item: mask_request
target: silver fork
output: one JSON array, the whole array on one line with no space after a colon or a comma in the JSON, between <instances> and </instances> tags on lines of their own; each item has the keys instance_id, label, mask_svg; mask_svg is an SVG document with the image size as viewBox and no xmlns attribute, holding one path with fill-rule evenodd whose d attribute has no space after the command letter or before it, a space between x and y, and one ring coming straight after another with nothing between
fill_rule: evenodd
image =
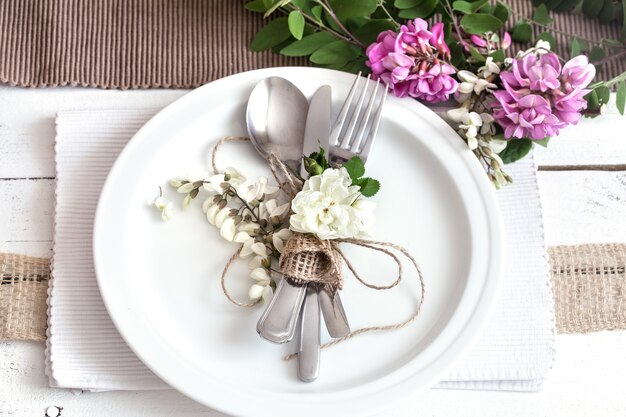
<instances>
[{"instance_id":1,"label":"silver fork","mask_svg":"<svg viewBox=\"0 0 626 417\"><path fill-rule=\"evenodd\" d=\"M331 133L329 155L331 163L342 163L357 155L365 162L369 156L380 122L384 105L387 95L387 86L378 80L375 84L370 82L370 77L363 79L359 72L342 107ZM319 367L319 313L317 309L321 310L327 328L331 337L339 337L346 336L350 331L345 312L338 291L332 297L323 290L318 291L308 291L306 299L304 303L305 307L310 306L310 311L305 311L302 316L300 345L299 350L299 376L304 381L311 381L317 378Z\"/></svg>"},{"instance_id":2,"label":"silver fork","mask_svg":"<svg viewBox=\"0 0 626 417\"><path fill-rule=\"evenodd\" d=\"M387 86L379 80L374 83L370 81L370 76L362 78L360 72L356 77L331 131L330 140L329 158L331 163L342 163L355 156L359 156L365 163L372 148L382 116L382 112L387 96ZM319 301L325 323L331 336L338 337L347 335L350 330L338 291L332 299L328 294L320 294Z\"/></svg>"},{"instance_id":3,"label":"silver fork","mask_svg":"<svg viewBox=\"0 0 626 417\"><path fill-rule=\"evenodd\" d=\"M372 148L382 116L382 112L388 93L387 86L379 80L374 83L370 82L370 75L366 78L361 77L359 72L342 107L330 134L330 162L342 163L354 156L359 156L363 162L366 162Z\"/></svg>"}]
</instances>

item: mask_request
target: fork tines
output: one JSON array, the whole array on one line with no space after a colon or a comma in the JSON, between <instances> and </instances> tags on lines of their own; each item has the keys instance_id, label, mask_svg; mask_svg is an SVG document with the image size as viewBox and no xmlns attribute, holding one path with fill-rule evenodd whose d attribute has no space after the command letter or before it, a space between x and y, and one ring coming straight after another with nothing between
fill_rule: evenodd
<instances>
[{"instance_id":1,"label":"fork tines","mask_svg":"<svg viewBox=\"0 0 626 417\"><path fill-rule=\"evenodd\" d=\"M355 79L337 118L330 137L330 145L346 153L359 155L365 161L369 153L380 123L383 108L387 95L387 86L379 79L374 83L370 81L370 76L362 78L360 72Z\"/></svg>"}]
</instances>

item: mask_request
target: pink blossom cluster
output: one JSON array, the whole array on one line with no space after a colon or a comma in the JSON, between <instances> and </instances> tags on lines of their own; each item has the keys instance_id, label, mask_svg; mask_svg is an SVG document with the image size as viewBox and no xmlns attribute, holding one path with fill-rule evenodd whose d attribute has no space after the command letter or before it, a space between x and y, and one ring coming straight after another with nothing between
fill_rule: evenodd
<instances>
[{"instance_id":1,"label":"pink blossom cluster","mask_svg":"<svg viewBox=\"0 0 626 417\"><path fill-rule=\"evenodd\" d=\"M587 57L581 55L570 60L561 67L558 56L553 53L546 53L538 56L534 53L530 53L520 59L514 60L510 71L501 71L500 78L504 89L493 91L496 101L492 107L494 111L493 116L503 129L505 138L527 138L538 140L557 135L560 129L570 124L576 124L581 116L581 111L586 108L586 102L583 97L590 91L586 88L594 77L596 71L594 65L590 64Z\"/></svg>"},{"instance_id":2,"label":"pink blossom cluster","mask_svg":"<svg viewBox=\"0 0 626 417\"><path fill-rule=\"evenodd\" d=\"M398 97L410 96L431 103L447 100L458 88L458 83L451 75L455 73L454 68L442 60L450 58L450 50L443 38L443 23L437 23L429 31L427 21L418 18L400 27L399 33L389 30L379 33L377 41L369 46L366 51L368 58L366 64L371 68L373 78L383 80Z\"/></svg>"}]
</instances>

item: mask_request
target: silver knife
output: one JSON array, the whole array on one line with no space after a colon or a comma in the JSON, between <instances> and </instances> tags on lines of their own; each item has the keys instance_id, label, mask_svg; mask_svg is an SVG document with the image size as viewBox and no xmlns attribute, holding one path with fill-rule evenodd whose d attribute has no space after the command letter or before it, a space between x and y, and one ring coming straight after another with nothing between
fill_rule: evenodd
<instances>
[{"instance_id":1,"label":"silver knife","mask_svg":"<svg viewBox=\"0 0 626 417\"><path fill-rule=\"evenodd\" d=\"M315 92L310 101L309 109L306 121L303 148L303 156L308 157L311 153L316 152L322 147L328 158L329 146L329 139L331 127L331 119L332 91L330 86L324 85ZM309 178L303 162L302 162L300 173L303 179Z\"/></svg>"},{"instance_id":2,"label":"silver knife","mask_svg":"<svg viewBox=\"0 0 626 417\"><path fill-rule=\"evenodd\" d=\"M311 99L306 124L303 148L303 155L308 157L311 153L319 151L320 146L324 149L328 158L330 145L329 142L331 129L332 95L332 91L330 86L326 85L319 88ZM343 337L350 333L350 330L340 297L337 291L332 299L326 294L320 294L319 299L320 307L330 336L334 338ZM303 163L301 169L301 176L306 179L308 175Z\"/></svg>"}]
</instances>

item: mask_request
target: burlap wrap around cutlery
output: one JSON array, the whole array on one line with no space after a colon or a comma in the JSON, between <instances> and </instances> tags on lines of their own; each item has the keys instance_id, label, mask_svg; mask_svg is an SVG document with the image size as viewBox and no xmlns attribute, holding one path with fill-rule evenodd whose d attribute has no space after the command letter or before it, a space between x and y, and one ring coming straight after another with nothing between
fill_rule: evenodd
<instances>
[{"instance_id":1,"label":"burlap wrap around cutlery","mask_svg":"<svg viewBox=\"0 0 626 417\"><path fill-rule=\"evenodd\" d=\"M0 2L0 82L11 85L30 87L71 85L110 88L191 88L230 74L258 68L287 65L306 65L306 60L285 57L268 52L254 53L248 51L247 46L252 36L263 24L261 16L244 10L242 1L218 0L101 0L85 1L5 0ZM626 328L626 244L563 246L549 248L557 327L558 331L567 333ZM44 340L46 336L46 301L50 269L49 260L13 254L0 254L0 339ZM555 15L555 25L587 37L616 38L619 32L618 24L602 25L578 15ZM604 79L626 70L626 61L613 60L603 66L599 74ZM518 0L508 3L523 15L530 15L532 8L530 1ZM560 48L565 49L567 43L562 41Z\"/></svg>"}]
</instances>

